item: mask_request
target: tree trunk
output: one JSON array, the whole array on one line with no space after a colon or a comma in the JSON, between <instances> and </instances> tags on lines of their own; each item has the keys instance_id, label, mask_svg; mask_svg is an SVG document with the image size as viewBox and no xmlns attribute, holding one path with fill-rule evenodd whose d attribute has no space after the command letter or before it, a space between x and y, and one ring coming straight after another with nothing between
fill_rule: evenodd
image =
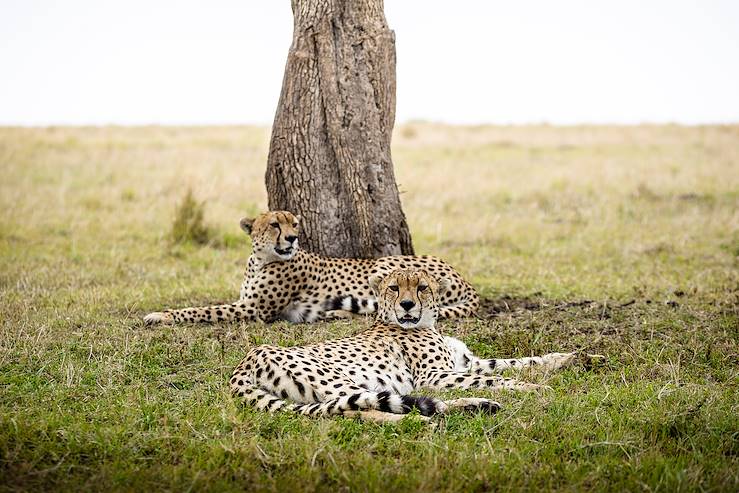
<instances>
[{"instance_id":1,"label":"tree trunk","mask_svg":"<svg viewBox=\"0 0 739 493\"><path fill-rule=\"evenodd\" d=\"M395 181L390 146L395 114L395 34L388 28L383 11L383 0L292 0L294 23L293 41L289 51L281 94L272 131L266 176L270 210L287 210L302 215L300 244L305 249L323 255L345 257L372 257L397 254L413 254L413 246Z\"/></svg>"}]
</instances>

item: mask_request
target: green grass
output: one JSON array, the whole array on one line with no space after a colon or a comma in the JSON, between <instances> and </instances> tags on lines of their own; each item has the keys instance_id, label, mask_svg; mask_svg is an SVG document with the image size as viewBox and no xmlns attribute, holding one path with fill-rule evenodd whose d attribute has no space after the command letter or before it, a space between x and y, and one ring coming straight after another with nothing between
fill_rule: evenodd
<instances>
[{"instance_id":1,"label":"green grass","mask_svg":"<svg viewBox=\"0 0 739 493\"><path fill-rule=\"evenodd\" d=\"M265 208L263 177L269 131L262 128L94 128L0 129L0 422L0 490L95 490L488 491L492 490L737 491L739 479L739 127L449 127L415 122L398 130L392 147L400 189L418 252L443 256L470 278L486 299L478 319L443 323L443 332L460 337L480 356L520 356L581 348L608 356L604 365L525 378L552 386L553 391L531 394L458 392L453 395L493 396L505 406L496 416L452 414L427 427L411 417L396 425L380 425L341 418L312 420L288 414L268 415L245 408L229 396L225 382L249 346L262 343L301 344L355 333L370 321L309 325L234 324L144 328L142 315L163 308L235 299L250 243L238 228L239 218ZM171 241L176 209L189 189L205 203L203 221L211 236L206 246Z\"/></svg>"}]
</instances>

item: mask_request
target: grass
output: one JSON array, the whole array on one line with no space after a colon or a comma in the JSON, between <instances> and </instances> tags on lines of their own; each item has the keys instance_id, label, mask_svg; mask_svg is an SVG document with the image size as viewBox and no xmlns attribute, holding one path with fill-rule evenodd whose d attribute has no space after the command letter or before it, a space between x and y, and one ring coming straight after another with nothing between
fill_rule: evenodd
<instances>
[{"instance_id":1,"label":"grass","mask_svg":"<svg viewBox=\"0 0 739 493\"><path fill-rule=\"evenodd\" d=\"M486 299L478 319L445 323L443 332L461 337L481 356L517 356L583 348L608 356L604 366L526 377L554 388L540 394L494 394L506 407L495 416L453 414L425 427L411 417L396 425L379 425L340 418L312 420L287 414L267 415L243 407L229 396L225 381L248 347L259 343L300 344L354 333L369 322L298 325L223 324L150 329L140 323L143 314L163 308L235 299L250 245L238 227L239 218L266 208L263 178L269 132L263 128L0 128L0 422L0 490L95 490L488 491L492 490L735 491L739 488L739 127L644 126L640 127L453 127L417 122L399 128L392 145L398 180L417 251L444 257L470 278ZM171 241L175 210L189 188L205 204L204 217L212 236L205 246Z\"/></svg>"},{"instance_id":2,"label":"grass","mask_svg":"<svg viewBox=\"0 0 739 493\"><path fill-rule=\"evenodd\" d=\"M177 208L172 228L172 241L175 243L186 243L190 242L199 245L206 245L210 239L210 231L204 223L204 203L196 201L190 188L188 190L182 201Z\"/></svg>"}]
</instances>

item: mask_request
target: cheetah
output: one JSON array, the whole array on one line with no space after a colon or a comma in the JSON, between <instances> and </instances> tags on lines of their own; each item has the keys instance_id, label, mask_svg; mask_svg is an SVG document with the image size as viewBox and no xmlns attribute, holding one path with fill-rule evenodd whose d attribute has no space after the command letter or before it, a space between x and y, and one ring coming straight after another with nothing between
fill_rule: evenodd
<instances>
[{"instance_id":1,"label":"cheetah","mask_svg":"<svg viewBox=\"0 0 739 493\"><path fill-rule=\"evenodd\" d=\"M419 389L439 390L481 388L492 389L533 390L547 387L500 376L500 372L507 367L539 365L552 371L570 365L575 361L575 353L552 353L541 357L501 360L487 360L476 358L461 340L441 336L435 326L441 307L439 301L450 280L442 277L437 280L425 270L396 270L385 276L377 274L371 277L369 282L378 300L377 320L370 328L354 336L311 345L290 348L265 345L251 349L233 372L230 383L232 393L258 409L271 412L286 410L309 416L345 415L383 422L396 421L416 407L424 417L446 413L454 409L494 413L501 407L496 401L482 398L466 398L447 400L408 394Z\"/></svg>"},{"instance_id":2,"label":"cheetah","mask_svg":"<svg viewBox=\"0 0 739 493\"><path fill-rule=\"evenodd\" d=\"M229 304L166 310L145 315L144 320L147 324L163 323L241 321L256 321L271 322L277 320L308 323L327 318L345 317L354 314L370 314L376 312L376 301L368 283L369 276L386 274L398 268L426 269L431 275L443 277L449 280L444 291L438 293L439 318L455 318L473 315L479 305L479 298L474 288L446 262L431 256L389 256L373 259L328 258L298 249L298 232L300 217L286 211L272 211L260 215L254 219L243 218L240 223L241 228L252 237L253 252L248 261L238 301Z\"/></svg>"}]
</instances>

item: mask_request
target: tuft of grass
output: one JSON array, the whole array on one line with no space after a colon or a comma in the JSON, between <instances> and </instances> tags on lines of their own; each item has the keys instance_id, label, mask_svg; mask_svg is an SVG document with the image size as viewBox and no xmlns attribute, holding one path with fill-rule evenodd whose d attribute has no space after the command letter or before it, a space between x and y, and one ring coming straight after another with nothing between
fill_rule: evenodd
<instances>
[{"instance_id":1,"label":"tuft of grass","mask_svg":"<svg viewBox=\"0 0 739 493\"><path fill-rule=\"evenodd\" d=\"M206 226L204 221L205 205L205 201L199 202L195 199L192 189L189 188L182 200L178 205L176 210L171 232L171 238L174 244L192 243L199 245L205 245L212 239L212 232L210 228Z\"/></svg>"}]
</instances>

